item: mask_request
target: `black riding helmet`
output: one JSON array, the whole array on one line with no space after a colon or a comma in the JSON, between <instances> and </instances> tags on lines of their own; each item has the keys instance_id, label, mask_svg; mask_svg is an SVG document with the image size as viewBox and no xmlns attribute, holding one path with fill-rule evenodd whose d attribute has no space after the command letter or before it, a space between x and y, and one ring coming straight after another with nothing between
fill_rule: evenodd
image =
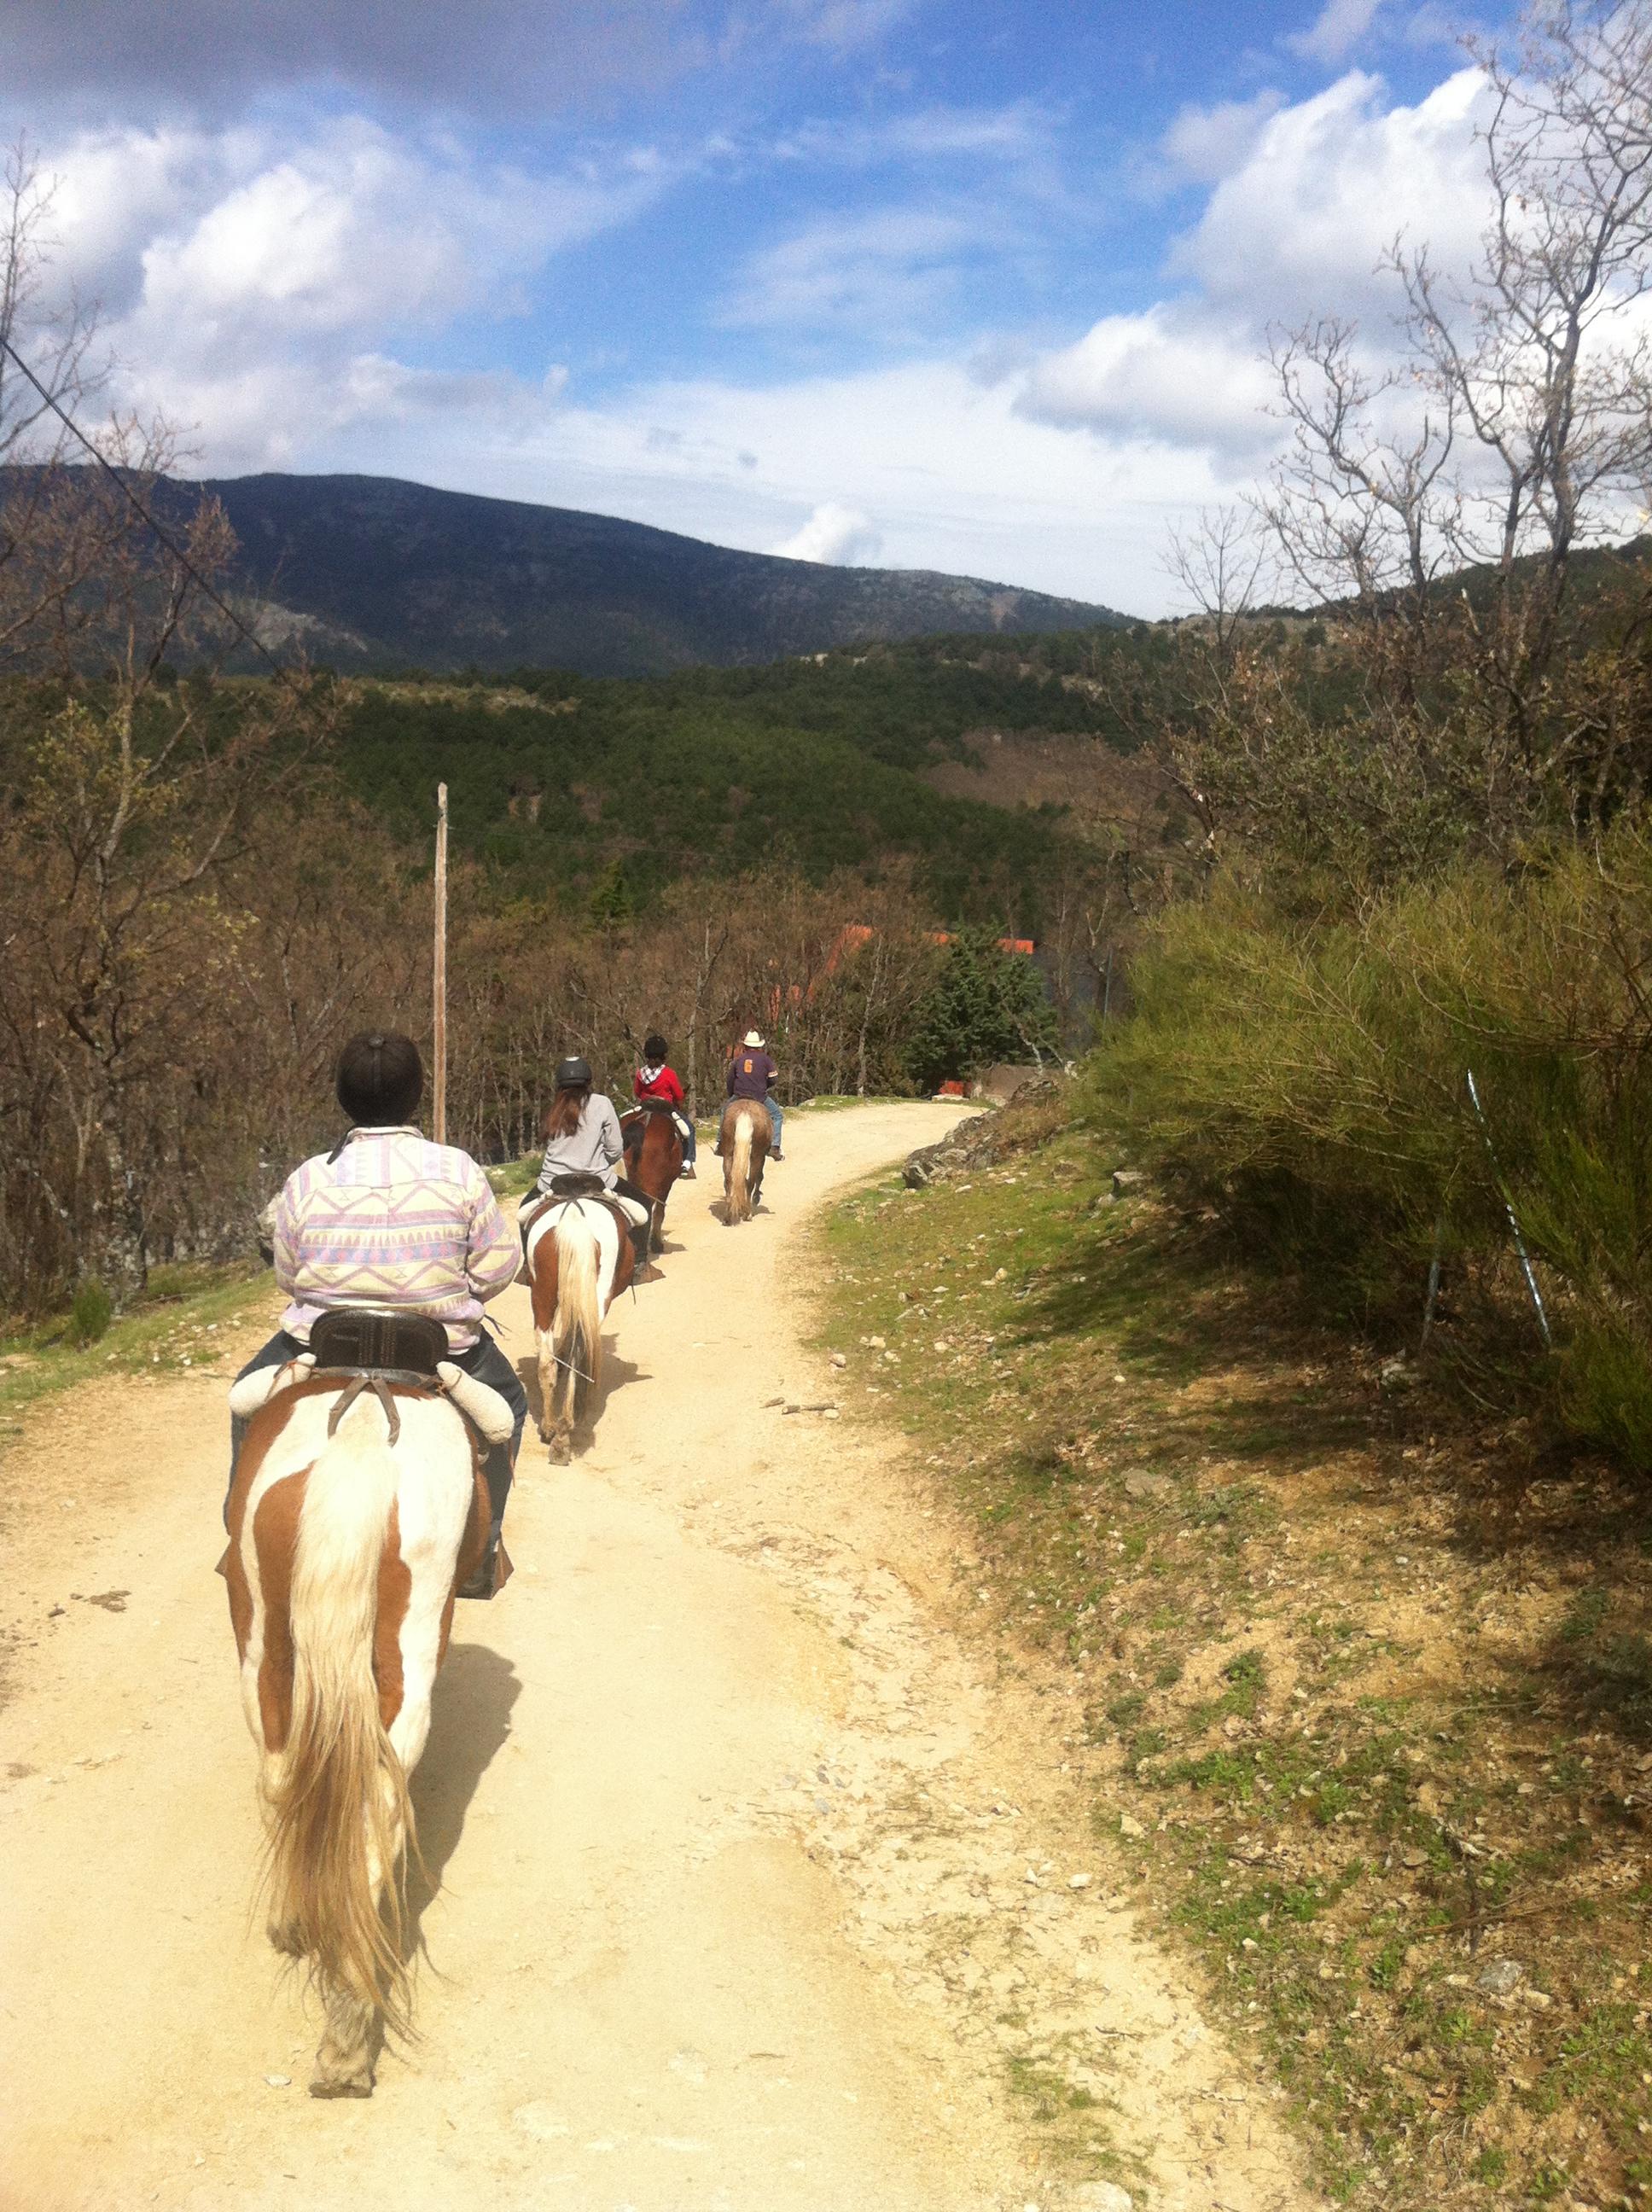
<instances>
[{"instance_id":1,"label":"black riding helmet","mask_svg":"<svg viewBox=\"0 0 1652 2212\"><path fill-rule=\"evenodd\" d=\"M581 1057L568 1057L560 1062L556 1069L555 1082L557 1090L580 1087L589 1088L592 1085L592 1075L589 1063Z\"/></svg>"},{"instance_id":2,"label":"black riding helmet","mask_svg":"<svg viewBox=\"0 0 1652 2212\"><path fill-rule=\"evenodd\" d=\"M398 1031L356 1033L343 1047L338 1062L336 1082L337 1100L354 1127L384 1127L410 1122L422 1096L423 1068L418 1048L411 1038Z\"/></svg>"},{"instance_id":3,"label":"black riding helmet","mask_svg":"<svg viewBox=\"0 0 1652 2212\"><path fill-rule=\"evenodd\" d=\"M667 1040L657 1032L651 1033L645 1038L643 1048L645 1061L651 1065L658 1065L664 1062L669 1048Z\"/></svg>"}]
</instances>

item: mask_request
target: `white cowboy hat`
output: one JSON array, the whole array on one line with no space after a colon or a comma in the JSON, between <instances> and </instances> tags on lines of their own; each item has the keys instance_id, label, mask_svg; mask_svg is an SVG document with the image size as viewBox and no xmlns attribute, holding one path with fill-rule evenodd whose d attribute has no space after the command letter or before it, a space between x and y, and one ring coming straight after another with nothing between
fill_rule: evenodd
<instances>
[{"instance_id":1,"label":"white cowboy hat","mask_svg":"<svg viewBox=\"0 0 1652 2212\"><path fill-rule=\"evenodd\" d=\"M748 1031L742 1041L746 1047L762 1048L765 1041L760 1032L754 1029Z\"/></svg>"}]
</instances>

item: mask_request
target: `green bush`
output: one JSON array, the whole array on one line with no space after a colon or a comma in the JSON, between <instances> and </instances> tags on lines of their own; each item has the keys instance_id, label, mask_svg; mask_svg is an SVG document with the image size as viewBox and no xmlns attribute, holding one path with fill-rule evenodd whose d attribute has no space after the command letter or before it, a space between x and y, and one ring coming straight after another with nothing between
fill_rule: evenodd
<instances>
[{"instance_id":1,"label":"green bush","mask_svg":"<svg viewBox=\"0 0 1652 2212\"><path fill-rule=\"evenodd\" d=\"M74 1344L84 1347L100 1340L108 1330L112 1316L112 1304L108 1291L95 1276L82 1277L76 1288L70 1308L70 1333Z\"/></svg>"},{"instance_id":2,"label":"green bush","mask_svg":"<svg viewBox=\"0 0 1652 2212\"><path fill-rule=\"evenodd\" d=\"M1056 1018L1046 994L1042 974L1024 954L1006 949L994 931L977 927L959 932L949 943L935 979L914 1009L907 1054L908 1073L921 1090L933 1091L940 1082L962 1077L997 1062L1024 1062L1054 1055L1059 1042Z\"/></svg>"},{"instance_id":3,"label":"green bush","mask_svg":"<svg viewBox=\"0 0 1652 2212\"><path fill-rule=\"evenodd\" d=\"M1208 902L1169 911L1132 975L1139 1012L1088 1063L1084 1109L1190 1201L1218 1209L1258 1259L1296 1271L1350 1313L1399 1334L1418 1330L1430 1258L1438 1240L1455 1310L1473 1303L1485 1321L1476 1354L1533 1376L1570 1431L1652 1468L1652 839L1625 827L1593 850L1536 857L1516 876L1472 866L1374 902L1355 921L1323 923L1285 915L1236 884L1218 882ZM1550 1311L1554 1352L1546 1358L1512 1251L1504 1196L1517 1213ZM1472 1067L1486 1115L1482 1127L1467 1093Z\"/></svg>"}]
</instances>

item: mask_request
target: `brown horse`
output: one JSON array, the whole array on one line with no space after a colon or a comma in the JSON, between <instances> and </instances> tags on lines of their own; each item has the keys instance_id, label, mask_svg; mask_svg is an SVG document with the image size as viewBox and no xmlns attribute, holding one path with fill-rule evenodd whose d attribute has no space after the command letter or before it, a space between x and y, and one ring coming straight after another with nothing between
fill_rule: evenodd
<instances>
[{"instance_id":1,"label":"brown horse","mask_svg":"<svg viewBox=\"0 0 1652 2212\"><path fill-rule=\"evenodd\" d=\"M540 1433L555 1463L569 1460L573 1431L586 1413L590 1392L600 1379L603 1351L600 1324L613 1300L631 1283L635 1263L629 1232L633 1211L639 1227L645 1218L641 1206L610 1194L534 1200L522 1210L540 1382Z\"/></svg>"},{"instance_id":2,"label":"brown horse","mask_svg":"<svg viewBox=\"0 0 1652 2212\"><path fill-rule=\"evenodd\" d=\"M368 2095L384 2028L406 2033L410 2011L403 1897L406 1854L416 1847L407 1782L427 1744L434 1680L446 1649L456 1590L485 1553L489 1509L477 1433L446 1395L386 1382L386 1395L345 1399L337 1376L307 1376L301 1364L243 1379L237 1411L251 1417L230 1496L225 1572L247 1722L261 1754L270 1942L279 1952L305 1960L326 2014L311 2092L319 2096ZM275 1393L256 1411L251 1400L264 1389ZM495 1414L509 1411L489 1391Z\"/></svg>"},{"instance_id":3,"label":"brown horse","mask_svg":"<svg viewBox=\"0 0 1652 2212\"><path fill-rule=\"evenodd\" d=\"M727 1226L749 1221L761 1197L763 1170L771 1146L772 1125L767 1108L762 1102L735 1098L725 1109L717 1147L724 1163L725 1192L724 1221Z\"/></svg>"},{"instance_id":4,"label":"brown horse","mask_svg":"<svg viewBox=\"0 0 1652 2212\"><path fill-rule=\"evenodd\" d=\"M663 1228L667 1200L680 1175L685 1150L671 1109L662 1103L647 1102L621 1121L628 1181L647 1195L651 1211L650 1250L658 1256L664 1249Z\"/></svg>"}]
</instances>

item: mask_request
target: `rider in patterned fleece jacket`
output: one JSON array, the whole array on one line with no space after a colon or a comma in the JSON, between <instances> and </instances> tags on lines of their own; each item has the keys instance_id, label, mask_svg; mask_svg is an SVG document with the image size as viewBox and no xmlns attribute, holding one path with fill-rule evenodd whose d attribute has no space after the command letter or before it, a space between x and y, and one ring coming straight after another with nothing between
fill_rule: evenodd
<instances>
[{"instance_id":1,"label":"rider in patterned fleece jacket","mask_svg":"<svg viewBox=\"0 0 1652 2212\"><path fill-rule=\"evenodd\" d=\"M515 1418L510 1444L489 1447L484 1463L492 1522L489 1556L477 1574L489 1581L527 1408L525 1393L513 1367L482 1326L483 1306L513 1281L520 1255L516 1234L501 1213L481 1168L465 1152L426 1140L411 1121L422 1096L423 1070L416 1043L394 1031L358 1035L345 1046L337 1070L337 1097L352 1125L333 1152L308 1159L288 1177L275 1207L273 1243L276 1281L290 1298L279 1330L241 1373L286 1364L307 1345L312 1324L323 1311L343 1306L418 1313L444 1323L452 1360L507 1399ZM232 1480L245 1423L232 1423Z\"/></svg>"}]
</instances>

